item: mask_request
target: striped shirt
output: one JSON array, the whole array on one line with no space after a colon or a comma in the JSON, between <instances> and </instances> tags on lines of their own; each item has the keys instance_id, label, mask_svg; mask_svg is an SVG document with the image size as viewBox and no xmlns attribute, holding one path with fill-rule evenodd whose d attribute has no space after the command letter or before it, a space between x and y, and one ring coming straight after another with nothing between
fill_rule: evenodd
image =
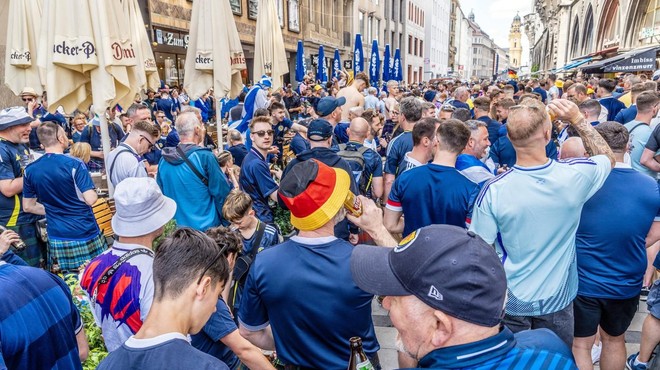
<instances>
[{"instance_id":1,"label":"striped shirt","mask_svg":"<svg viewBox=\"0 0 660 370\"><path fill-rule=\"evenodd\" d=\"M11 265L0 261L0 339L0 364L4 363L10 369L82 369L75 335L83 328L79 313L73 302L68 286L58 277L42 270L33 267Z\"/></svg>"}]
</instances>

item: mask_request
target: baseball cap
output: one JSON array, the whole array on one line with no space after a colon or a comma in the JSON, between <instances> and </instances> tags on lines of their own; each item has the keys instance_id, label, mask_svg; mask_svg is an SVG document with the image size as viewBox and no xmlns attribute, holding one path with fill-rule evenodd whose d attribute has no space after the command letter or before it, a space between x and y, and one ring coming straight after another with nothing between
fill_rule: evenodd
<instances>
[{"instance_id":1,"label":"baseball cap","mask_svg":"<svg viewBox=\"0 0 660 370\"><path fill-rule=\"evenodd\" d=\"M24 107L10 107L12 108L7 108L0 111L0 131L8 129L14 126L22 125L26 124L31 123L34 119L28 115Z\"/></svg>"},{"instance_id":2,"label":"baseball cap","mask_svg":"<svg viewBox=\"0 0 660 370\"><path fill-rule=\"evenodd\" d=\"M308 140L313 141L322 141L327 139L332 136L333 130L332 126L327 120L321 119L315 119L309 123L307 134Z\"/></svg>"},{"instance_id":3,"label":"baseball cap","mask_svg":"<svg viewBox=\"0 0 660 370\"><path fill-rule=\"evenodd\" d=\"M345 104L347 100L343 97L336 98L331 96L327 97L321 98L317 104L316 108L316 112L320 117L324 117L330 115L336 108Z\"/></svg>"},{"instance_id":4,"label":"baseball cap","mask_svg":"<svg viewBox=\"0 0 660 370\"><path fill-rule=\"evenodd\" d=\"M429 90L425 92L423 97L425 101L429 102L433 102L434 99L436 95L436 91L430 90Z\"/></svg>"},{"instance_id":5,"label":"baseball cap","mask_svg":"<svg viewBox=\"0 0 660 370\"><path fill-rule=\"evenodd\" d=\"M282 180L278 190L279 199L287 206L291 213L291 225L300 230L315 230L328 223L337 213L341 209L350 189L350 178L347 172L341 169L330 167L315 159L310 159L295 164Z\"/></svg>"},{"instance_id":6,"label":"baseball cap","mask_svg":"<svg viewBox=\"0 0 660 370\"><path fill-rule=\"evenodd\" d=\"M506 277L502 264L493 247L473 232L451 225L431 225L416 230L404 238L395 249L375 246L359 245L354 248L351 258L351 270L353 278L358 287L372 294L386 296L406 296L413 295L429 306L456 318L482 326L491 327L500 323L504 310L504 305L507 288Z\"/></svg>"},{"instance_id":7,"label":"baseball cap","mask_svg":"<svg viewBox=\"0 0 660 370\"><path fill-rule=\"evenodd\" d=\"M112 219L111 223L113 230L117 235L125 237L133 237L146 235L163 226L173 218L177 208L176 203L170 198L163 195L157 183L153 178L142 177L140 178L126 178L118 184L115 190L114 197L116 212Z\"/></svg>"}]
</instances>

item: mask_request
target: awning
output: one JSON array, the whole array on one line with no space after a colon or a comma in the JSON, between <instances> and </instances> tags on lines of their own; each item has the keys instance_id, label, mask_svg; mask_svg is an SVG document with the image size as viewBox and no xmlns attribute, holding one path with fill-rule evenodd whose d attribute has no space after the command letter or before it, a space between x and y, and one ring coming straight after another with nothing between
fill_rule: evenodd
<instances>
[{"instance_id":1,"label":"awning","mask_svg":"<svg viewBox=\"0 0 660 370\"><path fill-rule=\"evenodd\" d=\"M655 46L648 48L624 54L628 56L617 62L607 65L604 69L605 72L626 72L649 71L654 71L656 68L656 59L659 46Z\"/></svg>"},{"instance_id":2,"label":"awning","mask_svg":"<svg viewBox=\"0 0 660 370\"><path fill-rule=\"evenodd\" d=\"M633 59L640 59L636 57L646 53L656 53L660 46L647 47L631 51L609 58L601 60L581 68L582 71L586 73L620 72L632 72L644 70L655 70L655 54L653 57L652 67L645 69L639 69L627 70L620 66L621 70L611 70L610 67L622 63L626 60Z\"/></svg>"},{"instance_id":3,"label":"awning","mask_svg":"<svg viewBox=\"0 0 660 370\"><path fill-rule=\"evenodd\" d=\"M574 60L562 67L555 70L555 72L563 72L571 70L591 61L592 61L592 57L588 57L583 59Z\"/></svg>"}]
</instances>

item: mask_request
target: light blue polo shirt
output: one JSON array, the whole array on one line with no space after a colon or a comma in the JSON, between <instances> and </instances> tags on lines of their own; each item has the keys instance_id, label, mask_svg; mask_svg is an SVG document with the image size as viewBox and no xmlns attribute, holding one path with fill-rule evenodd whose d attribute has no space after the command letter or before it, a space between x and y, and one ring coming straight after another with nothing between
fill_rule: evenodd
<instances>
[{"instance_id":1,"label":"light blue polo shirt","mask_svg":"<svg viewBox=\"0 0 660 370\"><path fill-rule=\"evenodd\" d=\"M538 316L560 311L570 304L577 294L578 283L575 238L583 204L601 188L611 170L611 163L606 156L600 155L587 159L576 159L559 162L552 160L541 166L533 167L516 166L486 183L476 201L470 230L478 234L487 242L493 244L501 257L507 277L508 289L508 300L505 313L514 316Z\"/></svg>"}]
</instances>

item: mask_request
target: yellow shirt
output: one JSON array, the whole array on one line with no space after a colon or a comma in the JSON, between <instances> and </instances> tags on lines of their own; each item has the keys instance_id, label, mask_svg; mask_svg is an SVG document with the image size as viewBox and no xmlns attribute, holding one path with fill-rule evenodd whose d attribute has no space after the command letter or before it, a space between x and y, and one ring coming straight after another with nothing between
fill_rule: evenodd
<instances>
[{"instance_id":1,"label":"yellow shirt","mask_svg":"<svg viewBox=\"0 0 660 370\"><path fill-rule=\"evenodd\" d=\"M626 107L630 107L632 103L631 100L631 94L630 92L626 92L626 93L619 97L618 100L625 104Z\"/></svg>"}]
</instances>

